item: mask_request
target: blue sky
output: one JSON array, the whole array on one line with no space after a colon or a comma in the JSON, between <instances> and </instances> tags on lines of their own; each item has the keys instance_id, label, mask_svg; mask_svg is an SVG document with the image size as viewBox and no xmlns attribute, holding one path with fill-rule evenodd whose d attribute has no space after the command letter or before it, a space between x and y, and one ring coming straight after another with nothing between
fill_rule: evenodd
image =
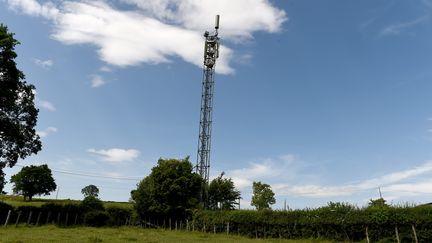
<instances>
[{"instance_id":1,"label":"blue sky","mask_svg":"<svg viewBox=\"0 0 432 243\"><path fill-rule=\"evenodd\" d=\"M235 181L243 196L242 207L249 207L252 181L257 180L270 184L275 192L277 201L273 208L282 208L285 199L291 208L318 207L329 201L346 201L360 206L379 196L377 187L381 187L384 198L395 204L403 202L423 203L432 201L432 113L430 93L432 85L432 0L398 1L316 1L300 0L278 1L255 0L221 1L168 0L156 1L125 0L105 1L37 1L2 0L0 4L0 22L6 24L21 43L17 48L19 68L26 74L26 80L37 87L37 104L40 110L37 130L43 139L43 151L18 163L22 165L47 163L53 171L59 189L59 198L82 199L81 188L91 183L99 186L102 200L127 201L137 182L148 174L159 158L183 158L190 155L192 164L196 162L202 69L203 31L212 29L214 16L220 13L222 50L217 65L213 127L211 176L216 176L223 171ZM21 168L17 166L5 171L8 178ZM5 191L12 191L9 183ZM62 172L90 175L81 176Z\"/></svg>"}]
</instances>

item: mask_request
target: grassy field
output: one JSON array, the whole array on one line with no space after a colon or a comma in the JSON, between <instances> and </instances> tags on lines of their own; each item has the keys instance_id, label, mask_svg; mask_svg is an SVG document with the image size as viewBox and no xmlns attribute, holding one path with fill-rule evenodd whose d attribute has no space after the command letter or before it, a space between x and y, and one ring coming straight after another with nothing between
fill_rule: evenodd
<instances>
[{"instance_id":1,"label":"grassy field","mask_svg":"<svg viewBox=\"0 0 432 243\"><path fill-rule=\"evenodd\" d=\"M34 243L57 242L98 243L107 242L111 243L130 242L146 242L150 243L163 242L208 242L213 243L228 242L251 243L255 242L260 243L270 242L291 243L330 243L330 241L312 240L289 240L267 239L251 239L232 235L203 233L194 232L176 231L145 229L133 227L107 228L76 227L74 228L60 228L55 226L49 225L50 226L32 227L21 226L17 227L0 227L0 243L16 243L21 242L25 243L30 242Z\"/></svg>"},{"instance_id":2,"label":"grassy field","mask_svg":"<svg viewBox=\"0 0 432 243\"><path fill-rule=\"evenodd\" d=\"M0 195L0 201L11 205L15 207L22 206L34 206L39 207L44 204L48 203L65 204L76 204L80 203L80 200L60 199L57 200L53 199L47 199L35 198L34 197L32 201L24 201L22 196ZM132 208L132 204L131 204L127 202L111 202L109 201L105 202L104 200L104 205L107 207L115 206L117 207L128 208Z\"/></svg>"}]
</instances>

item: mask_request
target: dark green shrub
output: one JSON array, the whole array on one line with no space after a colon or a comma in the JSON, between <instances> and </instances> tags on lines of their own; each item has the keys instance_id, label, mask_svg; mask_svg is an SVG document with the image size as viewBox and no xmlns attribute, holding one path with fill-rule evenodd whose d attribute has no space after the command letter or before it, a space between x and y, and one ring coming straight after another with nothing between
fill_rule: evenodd
<instances>
[{"instance_id":1,"label":"dark green shrub","mask_svg":"<svg viewBox=\"0 0 432 243\"><path fill-rule=\"evenodd\" d=\"M104 210L104 206L102 201L99 199L93 196L88 196L84 198L84 199L81 203L82 210L85 212L92 211L102 211Z\"/></svg>"},{"instance_id":2,"label":"dark green shrub","mask_svg":"<svg viewBox=\"0 0 432 243\"><path fill-rule=\"evenodd\" d=\"M99 211L91 211L87 212L84 216L84 223L89 226L98 227L109 225L108 224L111 219L110 216L107 212L97 210Z\"/></svg>"},{"instance_id":3,"label":"dark green shrub","mask_svg":"<svg viewBox=\"0 0 432 243\"><path fill-rule=\"evenodd\" d=\"M13 210L13 206L10 205L6 203L2 202L0 202L0 220L4 219L6 218L9 211L9 210Z\"/></svg>"},{"instance_id":4,"label":"dark green shrub","mask_svg":"<svg viewBox=\"0 0 432 243\"><path fill-rule=\"evenodd\" d=\"M112 226L113 225L124 225L128 219L132 217L132 210L130 209L118 207L108 207L106 210L106 211L109 215L112 221L110 222Z\"/></svg>"}]
</instances>

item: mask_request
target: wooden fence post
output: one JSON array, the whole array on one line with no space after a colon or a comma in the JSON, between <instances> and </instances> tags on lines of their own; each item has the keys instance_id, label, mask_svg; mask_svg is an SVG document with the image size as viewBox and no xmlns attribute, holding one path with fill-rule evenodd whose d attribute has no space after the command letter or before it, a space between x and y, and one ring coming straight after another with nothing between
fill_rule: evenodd
<instances>
[{"instance_id":1,"label":"wooden fence post","mask_svg":"<svg viewBox=\"0 0 432 243\"><path fill-rule=\"evenodd\" d=\"M10 218L11 212L11 210L8 211L8 212L4 226L7 226Z\"/></svg>"},{"instance_id":2,"label":"wooden fence post","mask_svg":"<svg viewBox=\"0 0 432 243\"><path fill-rule=\"evenodd\" d=\"M69 220L69 214L67 211L66 216L65 223L66 227L68 224L68 220L69 222L68 218Z\"/></svg>"},{"instance_id":3,"label":"wooden fence post","mask_svg":"<svg viewBox=\"0 0 432 243\"><path fill-rule=\"evenodd\" d=\"M418 243L418 240L416 232L414 225L412 225L413 234L414 234L415 243Z\"/></svg>"},{"instance_id":4,"label":"wooden fence post","mask_svg":"<svg viewBox=\"0 0 432 243\"><path fill-rule=\"evenodd\" d=\"M213 226L213 233L216 234L216 227L214 223Z\"/></svg>"},{"instance_id":5,"label":"wooden fence post","mask_svg":"<svg viewBox=\"0 0 432 243\"><path fill-rule=\"evenodd\" d=\"M57 225L61 224L60 223L61 214L62 213L58 212L57 219Z\"/></svg>"},{"instance_id":6,"label":"wooden fence post","mask_svg":"<svg viewBox=\"0 0 432 243\"><path fill-rule=\"evenodd\" d=\"M187 218L186 221L186 231L189 231L189 222Z\"/></svg>"},{"instance_id":7,"label":"wooden fence post","mask_svg":"<svg viewBox=\"0 0 432 243\"><path fill-rule=\"evenodd\" d=\"M77 225L78 214L76 212L75 216L74 225Z\"/></svg>"},{"instance_id":8,"label":"wooden fence post","mask_svg":"<svg viewBox=\"0 0 432 243\"><path fill-rule=\"evenodd\" d=\"M192 230L194 233L195 227L194 229L195 224L194 223L194 219L192 222Z\"/></svg>"},{"instance_id":9,"label":"wooden fence post","mask_svg":"<svg viewBox=\"0 0 432 243\"><path fill-rule=\"evenodd\" d=\"M21 214L21 211L19 211L18 214L15 225L17 228L17 224L18 225Z\"/></svg>"},{"instance_id":10,"label":"wooden fence post","mask_svg":"<svg viewBox=\"0 0 432 243\"><path fill-rule=\"evenodd\" d=\"M366 226L366 231L365 229L366 235L366 239L367 243L370 243L368 232L368 226Z\"/></svg>"},{"instance_id":11,"label":"wooden fence post","mask_svg":"<svg viewBox=\"0 0 432 243\"><path fill-rule=\"evenodd\" d=\"M228 221L227 226L227 234L229 234L230 230L230 223Z\"/></svg>"},{"instance_id":12,"label":"wooden fence post","mask_svg":"<svg viewBox=\"0 0 432 243\"><path fill-rule=\"evenodd\" d=\"M171 230L172 229L171 224L171 218L169 218L169 229Z\"/></svg>"},{"instance_id":13,"label":"wooden fence post","mask_svg":"<svg viewBox=\"0 0 432 243\"><path fill-rule=\"evenodd\" d=\"M175 229L177 232L177 220L175 220Z\"/></svg>"},{"instance_id":14,"label":"wooden fence post","mask_svg":"<svg viewBox=\"0 0 432 243\"><path fill-rule=\"evenodd\" d=\"M46 223L47 225L49 222L51 214L51 211L49 211L47 216Z\"/></svg>"},{"instance_id":15,"label":"wooden fence post","mask_svg":"<svg viewBox=\"0 0 432 243\"><path fill-rule=\"evenodd\" d=\"M27 221L27 225L29 225L32 217L32 213L34 212L30 211Z\"/></svg>"},{"instance_id":16,"label":"wooden fence post","mask_svg":"<svg viewBox=\"0 0 432 243\"><path fill-rule=\"evenodd\" d=\"M400 243L400 240L398 231L398 227L396 225L395 227L395 231L397 243Z\"/></svg>"},{"instance_id":17,"label":"wooden fence post","mask_svg":"<svg viewBox=\"0 0 432 243\"><path fill-rule=\"evenodd\" d=\"M39 224L42 212L39 212L38 215L36 223L37 227Z\"/></svg>"}]
</instances>

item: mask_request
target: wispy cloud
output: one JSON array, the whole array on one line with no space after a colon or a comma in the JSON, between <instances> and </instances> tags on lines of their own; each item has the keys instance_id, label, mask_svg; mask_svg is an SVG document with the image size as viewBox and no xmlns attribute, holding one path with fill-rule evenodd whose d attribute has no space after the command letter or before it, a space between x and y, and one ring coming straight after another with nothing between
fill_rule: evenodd
<instances>
[{"instance_id":1,"label":"wispy cloud","mask_svg":"<svg viewBox=\"0 0 432 243\"><path fill-rule=\"evenodd\" d=\"M101 59L110 65L122 67L146 63L155 64L172 62L173 57L180 57L185 61L201 67L202 63L202 32L211 28L215 14L221 14L221 35L226 40L236 42L240 39L253 38L253 34L258 31L273 33L280 31L282 25L287 19L286 13L272 5L269 0L235 0L202 1L188 0L182 1L174 0L152 1L126 0L110 1L64 1L56 5L51 3L41 4L35 0L6 0L10 8L32 16L41 16L53 21L53 38L65 44L90 44L96 47ZM234 56L234 51L223 44L220 48L221 55L216 72L228 74L234 71L230 64ZM120 3L135 6L135 10L120 10L114 6ZM243 11L246 5L249 11Z\"/></svg>"},{"instance_id":2,"label":"wispy cloud","mask_svg":"<svg viewBox=\"0 0 432 243\"><path fill-rule=\"evenodd\" d=\"M276 158L272 158L262 159L257 162L251 162L248 167L229 171L227 171L227 176L232 177L233 180L237 188L244 189L251 186L253 181L262 179L271 178L278 178L282 175L286 177L296 172L301 165L299 166L301 162L297 155L290 154L286 154Z\"/></svg>"},{"instance_id":3,"label":"wispy cloud","mask_svg":"<svg viewBox=\"0 0 432 243\"><path fill-rule=\"evenodd\" d=\"M36 98L36 105L41 108L45 109L49 111L56 111L56 109L54 105L50 102L45 100L39 99L41 98Z\"/></svg>"},{"instance_id":4,"label":"wispy cloud","mask_svg":"<svg viewBox=\"0 0 432 243\"><path fill-rule=\"evenodd\" d=\"M56 7L52 2L49 2L42 4L34 0L6 0L8 4L10 9L12 9L16 11L19 11L25 14L33 16L39 16L44 17L50 19L55 19L57 15L58 17L59 11Z\"/></svg>"},{"instance_id":5,"label":"wispy cloud","mask_svg":"<svg viewBox=\"0 0 432 243\"><path fill-rule=\"evenodd\" d=\"M300 160L298 156L291 155L281 156L275 159L267 159L255 163L251 163L248 167L231 171L227 171L226 175L232 177L237 188L246 191L246 198L250 197L248 187L251 187L253 180L262 180L271 185L277 196L288 196L312 198L328 198L342 196L350 196L358 193L371 191L375 190L379 187L390 196L393 198L397 198L407 194L418 195L422 193L432 191L432 180L425 180L419 177L432 174L432 160L408 169L387 174L377 177L357 182L338 185L331 185L315 184L312 182L307 183L305 179L300 182L294 182L300 178L316 177L310 173L311 170L305 170L309 165ZM412 190L410 191L410 185Z\"/></svg>"},{"instance_id":6,"label":"wispy cloud","mask_svg":"<svg viewBox=\"0 0 432 243\"><path fill-rule=\"evenodd\" d=\"M48 69L52 67L54 63L52 62L54 61L47 59L49 60L42 60L37 58L33 58L34 63L39 66L45 69Z\"/></svg>"},{"instance_id":7,"label":"wispy cloud","mask_svg":"<svg viewBox=\"0 0 432 243\"><path fill-rule=\"evenodd\" d=\"M98 150L91 148L93 149L88 149L87 152L95 154L101 156L103 160L110 162L116 162L131 161L135 159L139 156L140 152L138 150L132 149L124 149L114 148L103 150L105 149Z\"/></svg>"},{"instance_id":8,"label":"wispy cloud","mask_svg":"<svg viewBox=\"0 0 432 243\"><path fill-rule=\"evenodd\" d=\"M402 181L432 172L432 162L427 162L419 166L409 169L388 174L383 176L362 181L357 183L351 184L333 186L313 185L297 185L282 183L275 184L274 187L279 195L289 195L305 197L320 198L352 195L355 193L373 190L380 187L384 190L388 188L396 188L395 185Z\"/></svg>"},{"instance_id":9,"label":"wispy cloud","mask_svg":"<svg viewBox=\"0 0 432 243\"><path fill-rule=\"evenodd\" d=\"M57 132L58 129L55 127L48 127L43 130L35 132L42 138L47 137L49 134Z\"/></svg>"},{"instance_id":10,"label":"wispy cloud","mask_svg":"<svg viewBox=\"0 0 432 243\"><path fill-rule=\"evenodd\" d=\"M402 33L402 32L406 30L422 23L428 20L430 18L427 16L422 16L420 17L410 21L393 24L390 25L384 28L380 33L381 36L398 35Z\"/></svg>"},{"instance_id":11,"label":"wispy cloud","mask_svg":"<svg viewBox=\"0 0 432 243\"><path fill-rule=\"evenodd\" d=\"M112 72L112 68L111 68L107 66L103 66L99 68L99 71L104 72Z\"/></svg>"},{"instance_id":12,"label":"wispy cloud","mask_svg":"<svg viewBox=\"0 0 432 243\"><path fill-rule=\"evenodd\" d=\"M107 83L106 82L100 75L92 75L91 78L92 76L91 82L91 86L92 88L96 88L101 86Z\"/></svg>"}]
</instances>

